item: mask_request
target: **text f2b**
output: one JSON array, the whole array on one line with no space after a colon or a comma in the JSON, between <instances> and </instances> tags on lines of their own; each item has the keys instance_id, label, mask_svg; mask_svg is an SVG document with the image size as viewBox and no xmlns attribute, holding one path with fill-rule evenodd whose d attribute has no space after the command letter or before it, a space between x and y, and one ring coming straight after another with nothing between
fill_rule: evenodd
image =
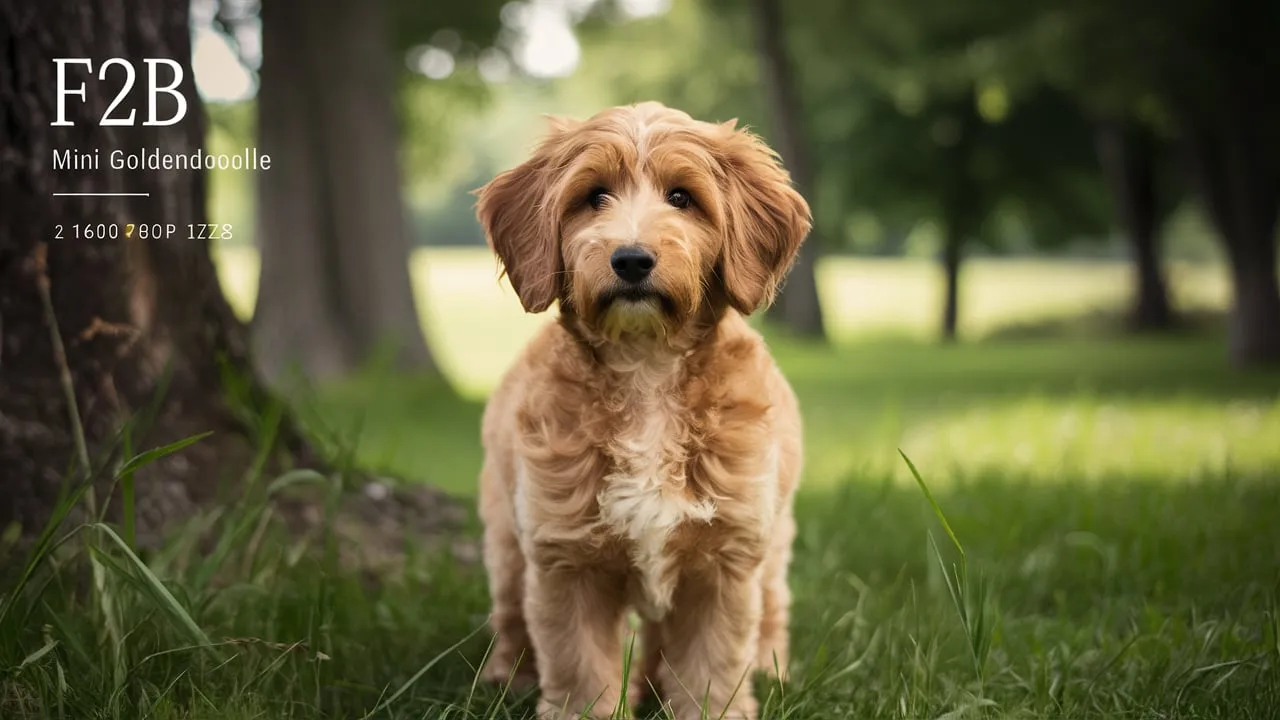
<instances>
[{"instance_id":1,"label":"text f2b","mask_svg":"<svg viewBox=\"0 0 1280 720\"><path fill-rule=\"evenodd\" d=\"M186 98L176 90L183 82L184 74L182 66L172 59L160 58L143 58L147 71L148 118L140 124L147 126L166 126L176 124L184 118L188 108ZM135 85L137 72L133 64L128 60L121 58L111 58L100 64L96 77L99 82L106 81L109 72L119 72L124 74L124 83L99 121L99 126L134 126L137 113L136 109L130 109L127 115L116 115L116 109L128 96ZM93 61L88 58L53 58L56 68L57 119L50 126L72 126L76 123L65 119L68 96L79 96L81 103L87 102L87 85L83 80L69 88L69 66L84 66L89 78L93 79ZM177 107L172 117L163 120L157 117L157 99L162 92L174 97ZM160 85L161 65L169 69L164 74L171 76L167 85Z\"/></svg>"}]
</instances>

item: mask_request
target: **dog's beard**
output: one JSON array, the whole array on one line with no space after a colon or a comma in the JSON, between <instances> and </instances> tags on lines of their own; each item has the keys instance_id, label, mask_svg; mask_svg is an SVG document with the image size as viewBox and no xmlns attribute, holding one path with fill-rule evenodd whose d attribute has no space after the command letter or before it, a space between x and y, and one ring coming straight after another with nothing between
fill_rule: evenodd
<instances>
[{"instance_id":1,"label":"dog's beard","mask_svg":"<svg viewBox=\"0 0 1280 720\"><path fill-rule=\"evenodd\" d=\"M618 298L609 303L602 318L601 327L602 334L610 341L616 341L627 335L660 336L666 334L665 315L663 305L660 298L655 295L637 299Z\"/></svg>"}]
</instances>

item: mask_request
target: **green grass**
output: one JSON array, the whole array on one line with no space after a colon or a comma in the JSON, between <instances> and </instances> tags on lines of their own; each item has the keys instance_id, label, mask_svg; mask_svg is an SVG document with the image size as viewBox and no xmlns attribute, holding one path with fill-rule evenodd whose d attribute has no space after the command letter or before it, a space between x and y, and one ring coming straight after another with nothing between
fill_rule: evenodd
<instances>
[{"instance_id":1,"label":"green grass","mask_svg":"<svg viewBox=\"0 0 1280 720\"><path fill-rule=\"evenodd\" d=\"M905 340L847 341L825 349L771 336L776 355L801 395L809 441L793 565L795 678L786 687L757 683L770 718L1272 718L1280 712L1280 374L1232 372L1217 336L1132 340L1042 339L936 346ZM0 624L0 718L360 718L378 707L378 718L526 718L533 699L473 684L489 638L480 627L487 609L482 569L429 554L414 558L407 573L380 588L272 541L239 543L222 562L221 583L210 583L212 561L179 544L149 564L172 595L168 600L102 531L87 531L107 572L103 591L75 582L66 558L55 560L20 593L5 598ZM366 374L299 400L305 413L353 443L359 464L471 494L480 460L477 426L484 392L534 321L512 312L510 296L476 281L493 268L461 253L414 259L434 287L423 303L435 348L464 391L460 398L432 380ZM899 454L900 447L912 460L946 521L945 526ZM220 520L229 528L254 517L250 503ZM1021 302L1015 288L1036 284L1008 278L1010 303ZM192 624L214 647L196 647Z\"/></svg>"}]
</instances>

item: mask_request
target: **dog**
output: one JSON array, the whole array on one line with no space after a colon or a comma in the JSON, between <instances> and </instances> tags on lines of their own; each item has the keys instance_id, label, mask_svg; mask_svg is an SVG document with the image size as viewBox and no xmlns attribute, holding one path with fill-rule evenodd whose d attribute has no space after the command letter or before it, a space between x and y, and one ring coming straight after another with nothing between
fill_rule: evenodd
<instances>
[{"instance_id":1,"label":"dog","mask_svg":"<svg viewBox=\"0 0 1280 720\"><path fill-rule=\"evenodd\" d=\"M772 303L812 225L810 209L774 151L736 121L707 123L653 101L605 110L585 120L550 117L548 131L528 160L477 189L476 214L502 270L527 313L541 313L557 302L558 317L539 331L504 376L485 407L481 433L485 452L478 497L495 641L481 673L486 680L540 688L539 717L609 717L652 690L676 718L758 716L750 677L755 670L787 676L790 596L787 576L796 529L792 509L802 465L802 426L797 399L761 337L744 318ZM639 650L626 687L622 667L634 640L624 641L628 610L640 616Z\"/></svg>"}]
</instances>

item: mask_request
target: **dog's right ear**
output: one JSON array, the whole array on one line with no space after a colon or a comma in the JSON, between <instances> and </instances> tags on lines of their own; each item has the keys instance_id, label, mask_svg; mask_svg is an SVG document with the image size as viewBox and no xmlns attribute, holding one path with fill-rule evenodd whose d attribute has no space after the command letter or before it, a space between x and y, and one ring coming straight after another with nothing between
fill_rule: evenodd
<instances>
[{"instance_id":1,"label":"dog's right ear","mask_svg":"<svg viewBox=\"0 0 1280 720\"><path fill-rule=\"evenodd\" d=\"M554 180L549 151L556 137L569 129L569 120L562 118L550 118L551 134L525 163L502 173L473 193L477 196L476 213L488 242L527 313L544 312L560 294L563 266L558 239L558 221L554 204L550 202L550 190Z\"/></svg>"}]
</instances>

